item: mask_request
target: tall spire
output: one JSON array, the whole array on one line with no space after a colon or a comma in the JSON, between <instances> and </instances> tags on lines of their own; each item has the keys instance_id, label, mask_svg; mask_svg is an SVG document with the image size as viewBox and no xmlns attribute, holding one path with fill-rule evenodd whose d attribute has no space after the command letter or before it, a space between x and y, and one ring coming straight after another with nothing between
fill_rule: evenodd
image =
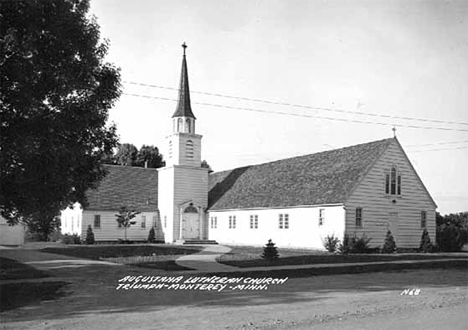
<instances>
[{"instance_id":1,"label":"tall spire","mask_svg":"<svg viewBox=\"0 0 468 330\"><path fill-rule=\"evenodd\" d=\"M179 97L177 107L175 112L171 118L178 117L187 117L191 118L196 119L191 109L190 94L189 88L188 73L186 59L186 54L185 54L187 46L184 41L182 45L183 49L183 57L181 74L179 90Z\"/></svg>"}]
</instances>

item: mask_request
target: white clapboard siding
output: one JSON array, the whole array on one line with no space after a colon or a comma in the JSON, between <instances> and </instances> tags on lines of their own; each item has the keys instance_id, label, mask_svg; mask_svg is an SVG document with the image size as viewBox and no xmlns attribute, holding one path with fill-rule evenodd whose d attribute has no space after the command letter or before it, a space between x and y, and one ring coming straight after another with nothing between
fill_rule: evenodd
<instances>
[{"instance_id":1,"label":"white clapboard siding","mask_svg":"<svg viewBox=\"0 0 468 330\"><path fill-rule=\"evenodd\" d=\"M174 208L174 167L167 167L158 169L158 207L165 239L166 242L173 242L174 238L173 228Z\"/></svg>"},{"instance_id":2,"label":"white clapboard siding","mask_svg":"<svg viewBox=\"0 0 468 330\"><path fill-rule=\"evenodd\" d=\"M209 239L214 240L221 244L264 246L270 238L278 247L300 247L324 250L323 239L328 235L334 235L342 239L344 232L344 224L345 212L342 205L334 206L314 206L287 208L247 210L219 211L210 211L208 220L209 230ZM289 222L289 229L279 229L279 214L288 214ZM250 215L258 215L258 228L250 229ZM229 216L236 216L236 228L229 228ZM319 210L324 209L323 225L319 226ZM212 218L216 218L217 227L212 229L211 221Z\"/></svg>"},{"instance_id":3,"label":"white clapboard siding","mask_svg":"<svg viewBox=\"0 0 468 330\"><path fill-rule=\"evenodd\" d=\"M82 230L82 215L83 211L79 203L75 203L72 208L69 207L62 211L61 212L61 233L70 235L75 234L80 235Z\"/></svg>"},{"instance_id":4,"label":"white clapboard siding","mask_svg":"<svg viewBox=\"0 0 468 330\"><path fill-rule=\"evenodd\" d=\"M116 241L125 238L125 228L119 228L116 219L117 210L113 211L91 210L83 210L81 238L85 240L88 225L91 225L96 241ZM158 221L158 212L142 212L135 217L132 221L136 221L136 223L127 228L127 239L137 241L146 241L150 230L153 224L153 217L156 217L156 221ZM95 228L94 223L95 215L100 215L100 228ZM157 227L156 237L164 237L160 226ZM146 216L146 222L145 229L141 227L143 216Z\"/></svg>"},{"instance_id":5,"label":"white clapboard siding","mask_svg":"<svg viewBox=\"0 0 468 330\"><path fill-rule=\"evenodd\" d=\"M175 166L174 169L174 220L173 224L174 240L179 239L180 227L180 214L181 208L188 206L187 203L192 203L199 211L200 218L202 222L202 228L207 226L206 225L204 213L208 202L208 169L199 167L183 166Z\"/></svg>"},{"instance_id":6,"label":"white clapboard siding","mask_svg":"<svg viewBox=\"0 0 468 330\"><path fill-rule=\"evenodd\" d=\"M359 236L363 234L372 239L371 245L375 247L383 245L388 226L390 213L398 213L398 233L393 233L398 247L407 248L418 248L423 230L421 226L421 211L427 211L427 228L432 242L435 242L435 206L404 153L396 139L388 148L360 183L345 203L346 209L346 230L348 234L355 234ZM390 196L385 194L385 174L395 164L401 174L402 180L401 196ZM357 207L362 207L362 229L355 226L355 211Z\"/></svg>"}]
</instances>

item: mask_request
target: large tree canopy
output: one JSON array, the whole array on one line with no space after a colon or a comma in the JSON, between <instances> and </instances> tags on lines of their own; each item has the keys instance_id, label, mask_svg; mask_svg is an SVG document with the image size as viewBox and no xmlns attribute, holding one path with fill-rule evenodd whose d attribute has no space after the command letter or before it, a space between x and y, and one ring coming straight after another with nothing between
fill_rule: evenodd
<instances>
[{"instance_id":1,"label":"large tree canopy","mask_svg":"<svg viewBox=\"0 0 468 330\"><path fill-rule=\"evenodd\" d=\"M163 159L163 156L159 153L159 149L157 147L150 145L143 145L139 150L132 144L127 143L123 143L118 145L115 155L110 153L103 158L103 162L107 164L111 164L129 166L156 168L164 167L165 163Z\"/></svg>"},{"instance_id":2,"label":"large tree canopy","mask_svg":"<svg viewBox=\"0 0 468 330\"><path fill-rule=\"evenodd\" d=\"M118 69L104 61L108 47L107 42L100 41L99 27L94 19L88 17L89 0L27 0L1 2L0 7L0 72L2 72L0 100L1 122L1 182L0 207L2 215L12 223L21 219L47 237L60 210L76 200L85 203L85 190L96 186L105 173L100 165L100 160L116 146L117 140L115 126L107 126L108 111L120 95L120 78Z\"/></svg>"}]
</instances>

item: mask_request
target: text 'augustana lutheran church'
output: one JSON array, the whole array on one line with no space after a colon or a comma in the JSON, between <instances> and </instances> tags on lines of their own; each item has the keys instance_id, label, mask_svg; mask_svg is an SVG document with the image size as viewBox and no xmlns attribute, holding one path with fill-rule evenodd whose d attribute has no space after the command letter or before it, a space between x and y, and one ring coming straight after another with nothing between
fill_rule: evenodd
<instances>
[{"instance_id":1,"label":"text 'augustana lutheran church'","mask_svg":"<svg viewBox=\"0 0 468 330\"><path fill-rule=\"evenodd\" d=\"M140 212L135 219L136 223L126 230L128 239L135 241L145 241L152 226L159 241L169 243L215 243L262 246L271 238L278 246L323 249L323 238L333 234L341 240L345 234L370 237L372 246L381 246L388 230L392 232L398 247L417 248L424 228L428 230L431 240L435 240L435 203L413 167L396 137L323 152L213 173L201 166L201 148L202 136L196 133L196 118L191 107L185 43L184 44L178 103L171 120L172 132L167 138L166 166L158 169L110 165L104 165L109 172L97 189L87 191L88 205L85 209L78 204L62 212L62 233L78 233L83 239L90 225L98 242L110 242L123 238L123 228L119 227L115 215L123 205Z\"/></svg>"}]
</instances>

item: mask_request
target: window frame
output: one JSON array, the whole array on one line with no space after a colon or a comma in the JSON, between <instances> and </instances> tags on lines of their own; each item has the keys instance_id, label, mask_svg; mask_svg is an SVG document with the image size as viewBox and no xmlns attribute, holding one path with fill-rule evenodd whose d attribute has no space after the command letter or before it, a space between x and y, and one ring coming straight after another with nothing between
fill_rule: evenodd
<instances>
[{"instance_id":1,"label":"window frame","mask_svg":"<svg viewBox=\"0 0 468 330\"><path fill-rule=\"evenodd\" d=\"M356 207L355 212L355 226L359 228L362 228L363 212L363 208L361 207Z\"/></svg>"},{"instance_id":2,"label":"window frame","mask_svg":"<svg viewBox=\"0 0 468 330\"><path fill-rule=\"evenodd\" d=\"M323 226L324 224L325 213L325 209L324 208L320 208L319 211L319 226Z\"/></svg>"},{"instance_id":3,"label":"window frame","mask_svg":"<svg viewBox=\"0 0 468 330\"><path fill-rule=\"evenodd\" d=\"M101 229L101 215L99 214L94 214L94 218L93 227L95 229ZM98 220L98 222L95 221ZM98 224L98 226L95 225Z\"/></svg>"},{"instance_id":4,"label":"window frame","mask_svg":"<svg viewBox=\"0 0 468 330\"><path fill-rule=\"evenodd\" d=\"M146 229L146 215L142 215L141 218L141 229Z\"/></svg>"},{"instance_id":5,"label":"window frame","mask_svg":"<svg viewBox=\"0 0 468 330\"><path fill-rule=\"evenodd\" d=\"M402 191L402 177L401 172L396 165L392 165L389 170L386 171L384 177L384 191L385 195L390 196L401 197Z\"/></svg>"},{"instance_id":6,"label":"window frame","mask_svg":"<svg viewBox=\"0 0 468 330\"><path fill-rule=\"evenodd\" d=\"M421 228L422 228L426 229L427 227L427 211L424 210L420 212L420 224Z\"/></svg>"},{"instance_id":7,"label":"window frame","mask_svg":"<svg viewBox=\"0 0 468 330\"><path fill-rule=\"evenodd\" d=\"M258 229L258 215L254 214L256 215L250 215L250 229Z\"/></svg>"}]
</instances>

